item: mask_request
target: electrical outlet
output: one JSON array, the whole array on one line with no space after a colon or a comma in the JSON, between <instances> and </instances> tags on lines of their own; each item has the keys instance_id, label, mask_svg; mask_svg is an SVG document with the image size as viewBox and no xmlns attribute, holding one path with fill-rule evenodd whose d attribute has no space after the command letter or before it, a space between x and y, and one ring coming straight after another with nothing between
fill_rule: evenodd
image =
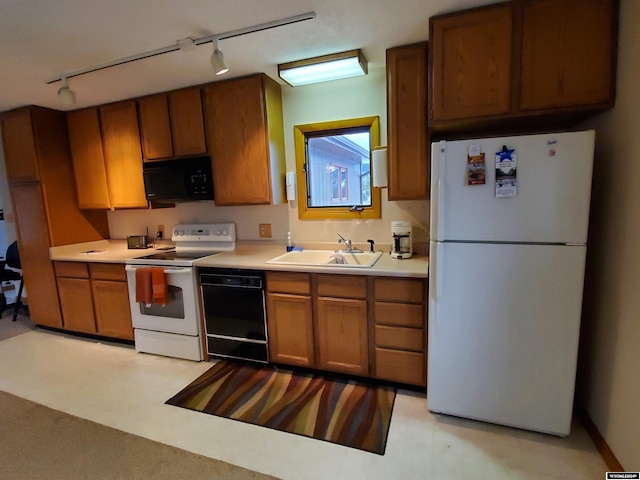
<instances>
[{"instance_id":1,"label":"electrical outlet","mask_svg":"<svg viewBox=\"0 0 640 480\"><path fill-rule=\"evenodd\" d=\"M272 236L272 228L271 224L259 224L259 237L262 238L271 238Z\"/></svg>"},{"instance_id":2,"label":"electrical outlet","mask_svg":"<svg viewBox=\"0 0 640 480\"><path fill-rule=\"evenodd\" d=\"M157 226L156 237L160 239L163 238L164 238L164 225L161 224Z\"/></svg>"}]
</instances>

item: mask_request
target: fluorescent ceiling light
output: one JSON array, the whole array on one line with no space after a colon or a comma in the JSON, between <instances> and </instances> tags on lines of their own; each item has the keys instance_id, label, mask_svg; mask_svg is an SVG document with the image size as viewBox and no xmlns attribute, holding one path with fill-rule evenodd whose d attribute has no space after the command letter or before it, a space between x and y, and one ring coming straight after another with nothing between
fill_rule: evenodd
<instances>
[{"instance_id":1,"label":"fluorescent ceiling light","mask_svg":"<svg viewBox=\"0 0 640 480\"><path fill-rule=\"evenodd\" d=\"M354 50L307 59L278 65L278 72L280 77L292 86L298 86L345 78L368 74L368 70L367 66L367 62L360 49Z\"/></svg>"}]
</instances>

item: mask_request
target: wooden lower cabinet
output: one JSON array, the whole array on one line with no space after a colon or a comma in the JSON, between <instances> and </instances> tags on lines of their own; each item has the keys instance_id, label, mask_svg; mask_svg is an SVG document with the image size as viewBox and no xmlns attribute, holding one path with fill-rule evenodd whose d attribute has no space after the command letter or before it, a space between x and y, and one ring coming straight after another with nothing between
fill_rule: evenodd
<instances>
[{"instance_id":1,"label":"wooden lower cabinet","mask_svg":"<svg viewBox=\"0 0 640 480\"><path fill-rule=\"evenodd\" d=\"M91 283L97 328L97 333L105 336L133 340L134 336L129 303L128 287L126 282L122 282L103 280L96 280L92 279Z\"/></svg>"},{"instance_id":2,"label":"wooden lower cabinet","mask_svg":"<svg viewBox=\"0 0 640 480\"><path fill-rule=\"evenodd\" d=\"M93 311L93 302L90 283L89 279L59 277L57 281L58 285L58 291L65 329L77 332L90 333L96 334L96 326Z\"/></svg>"},{"instance_id":3,"label":"wooden lower cabinet","mask_svg":"<svg viewBox=\"0 0 640 480\"><path fill-rule=\"evenodd\" d=\"M270 293L267 298L267 318L270 360L274 362L307 367L312 367L314 363L312 300L309 296L274 293Z\"/></svg>"},{"instance_id":4,"label":"wooden lower cabinet","mask_svg":"<svg viewBox=\"0 0 640 480\"><path fill-rule=\"evenodd\" d=\"M426 324L425 319L426 283L423 279L373 278L373 306L375 358L374 365L376 378L420 386L426 386Z\"/></svg>"},{"instance_id":5,"label":"wooden lower cabinet","mask_svg":"<svg viewBox=\"0 0 640 480\"><path fill-rule=\"evenodd\" d=\"M54 263L63 321L61 326L65 329L70 331L94 334L120 339L133 340L133 330L130 310L128 289L124 265L76 262L55 261Z\"/></svg>"},{"instance_id":6,"label":"wooden lower cabinet","mask_svg":"<svg viewBox=\"0 0 640 480\"><path fill-rule=\"evenodd\" d=\"M426 383L426 283L425 279L380 277L353 275L314 274L298 272L266 272L267 306L267 319L270 361L285 364L354 375L370 377L423 387Z\"/></svg>"},{"instance_id":7,"label":"wooden lower cabinet","mask_svg":"<svg viewBox=\"0 0 640 480\"><path fill-rule=\"evenodd\" d=\"M317 367L321 369L359 375L365 375L369 374L368 361L367 308L366 300L321 297L317 299L316 334L318 353Z\"/></svg>"},{"instance_id":8,"label":"wooden lower cabinet","mask_svg":"<svg viewBox=\"0 0 640 480\"><path fill-rule=\"evenodd\" d=\"M375 351L376 359L375 363L376 371L376 377L382 379L390 380L403 383L424 386L426 383L426 360L425 353L381 348L376 347Z\"/></svg>"}]
</instances>

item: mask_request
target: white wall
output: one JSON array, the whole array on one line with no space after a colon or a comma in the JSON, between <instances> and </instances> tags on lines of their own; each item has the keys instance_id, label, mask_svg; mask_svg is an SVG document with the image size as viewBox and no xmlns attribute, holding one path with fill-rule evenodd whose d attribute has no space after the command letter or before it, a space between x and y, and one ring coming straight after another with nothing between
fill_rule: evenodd
<instances>
[{"instance_id":1,"label":"white wall","mask_svg":"<svg viewBox=\"0 0 640 480\"><path fill-rule=\"evenodd\" d=\"M640 214L640 135L640 90L637 85L640 74L640 30L636 27L640 15L640 3L636 0L621 0L616 107L589 124L597 129L597 144L587 265L583 327L579 367L578 397L626 471L640 471Z\"/></svg>"},{"instance_id":2,"label":"white wall","mask_svg":"<svg viewBox=\"0 0 640 480\"><path fill-rule=\"evenodd\" d=\"M129 235L143 234L147 226L151 235L155 234L158 224L164 224L167 234L175 223L232 221L236 223L238 239L247 240L259 240L258 223L272 223L273 239L285 240L289 229L296 242L337 242L337 232L356 242L364 242L370 238L379 243L391 243L390 222L394 220L410 221L413 226L414 243L428 241L429 202L423 201L387 202L387 189L382 189L382 218L378 220L346 220L334 221L298 220L297 202L289 202L289 205L261 206L216 207L213 202L179 204L175 208L148 210L120 210L107 213L111 238L123 238ZM371 69L367 76L293 88L288 86L282 86L287 171L295 171L295 149L293 133L293 125L369 116L380 116L381 143L386 145L386 93L384 68Z\"/></svg>"},{"instance_id":3,"label":"white wall","mask_svg":"<svg viewBox=\"0 0 640 480\"><path fill-rule=\"evenodd\" d=\"M293 129L295 125L371 116L380 116L381 144L386 146L386 75L384 67L371 69L366 76L293 88L288 86L282 86L287 171L295 171L296 162ZM394 220L410 221L413 226L413 234L414 242L428 242L429 201L413 201L391 202L387 201L387 190L382 188L382 219L350 220L299 220L297 202L290 202L289 215L289 224L294 240L301 242L308 241L337 241L337 232L355 242L364 242L368 239L372 239L378 243L391 243L390 223Z\"/></svg>"}]
</instances>

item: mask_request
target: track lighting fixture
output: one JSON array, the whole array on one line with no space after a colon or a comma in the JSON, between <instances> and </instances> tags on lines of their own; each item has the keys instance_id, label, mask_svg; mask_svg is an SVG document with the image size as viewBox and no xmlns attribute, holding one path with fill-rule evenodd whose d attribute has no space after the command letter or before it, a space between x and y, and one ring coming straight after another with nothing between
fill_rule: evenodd
<instances>
[{"instance_id":1,"label":"track lighting fixture","mask_svg":"<svg viewBox=\"0 0 640 480\"><path fill-rule=\"evenodd\" d=\"M225 73L229 71L229 68L224 58L223 52L219 50L219 41L217 37L212 41L214 49L210 59L210 61L216 75L220 75Z\"/></svg>"},{"instance_id":2,"label":"track lighting fixture","mask_svg":"<svg viewBox=\"0 0 640 480\"><path fill-rule=\"evenodd\" d=\"M85 68L65 73L45 82L49 84L62 81L63 85L58 91L59 98L66 105L75 105L75 93L68 86L68 79L74 77L97 71L156 56L180 50L186 53L198 46L212 41L214 50L209 60L217 76L228 72L229 68L222 52L218 47L218 41L283 26L314 19L315 12L306 13L235 30L199 38L188 37L168 46Z\"/></svg>"},{"instance_id":3,"label":"track lighting fixture","mask_svg":"<svg viewBox=\"0 0 640 480\"><path fill-rule=\"evenodd\" d=\"M62 80L62 85L58 91L58 96L63 105L72 106L76 104L75 92L71 90L68 83L68 80L65 76Z\"/></svg>"}]
</instances>

